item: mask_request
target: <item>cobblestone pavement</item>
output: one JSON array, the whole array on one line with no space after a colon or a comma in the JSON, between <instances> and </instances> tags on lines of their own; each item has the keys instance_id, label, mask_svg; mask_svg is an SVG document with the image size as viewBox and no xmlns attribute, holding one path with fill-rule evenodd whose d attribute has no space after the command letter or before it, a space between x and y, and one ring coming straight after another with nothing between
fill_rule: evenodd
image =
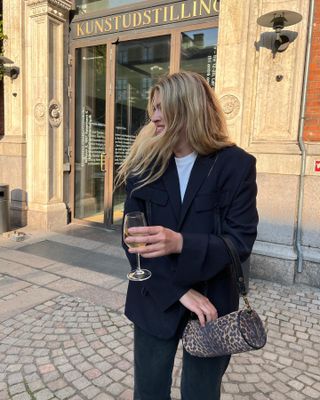
<instances>
[{"instance_id":1,"label":"cobblestone pavement","mask_svg":"<svg viewBox=\"0 0 320 400\"><path fill-rule=\"evenodd\" d=\"M19 246L13 246L6 242L0 242L0 400L49 400L53 399L86 400L132 399L133 376L132 361L132 325L123 315L123 305L126 282L113 276L83 269L19 251ZM260 280L251 280L249 298L264 320L268 334L268 343L263 350L233 356L223 382L221 400L287 400L320 399L320 290L303 286L288 287ZM173 375L172 399L180 400L179 389L181 358L181 348L178 349ZM72 245L81 247L82 242L72 238ZM68 236L59 235L58 240L68 242ZM92 247L90 251L97 251L100 247Z\"/></svg>"}]
</instances>

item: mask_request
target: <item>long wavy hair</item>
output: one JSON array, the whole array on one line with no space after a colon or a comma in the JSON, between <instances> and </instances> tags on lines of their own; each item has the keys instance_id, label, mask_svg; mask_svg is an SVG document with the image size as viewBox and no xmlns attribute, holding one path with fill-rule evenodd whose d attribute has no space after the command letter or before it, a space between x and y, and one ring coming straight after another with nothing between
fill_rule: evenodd
<instances>
[{"instance_id":1,"label":"long wavy hair","mask_svg":"<svg viewBox=\"0 0 320 400\"><path fill-rule=\"evenodd\" d=\"M201 155L207 155L225 147L233 145L228 136L224 115L214 91L202 76L193 72L179 72L162 77L152 88L149 95L148 110L150 119L153 112L153 102L155 94L159 94L161 101L161 109L166 127L160 134L156 134L156 129L153 122L148 122L141 130L137 136L127 156L119 168L116 180L116 187L126 182L129 176L138 176L138 187L144 186L160 178L167 167L181 133L185 134L187 142L195 152Z\"/></svg>"}]
</instances>

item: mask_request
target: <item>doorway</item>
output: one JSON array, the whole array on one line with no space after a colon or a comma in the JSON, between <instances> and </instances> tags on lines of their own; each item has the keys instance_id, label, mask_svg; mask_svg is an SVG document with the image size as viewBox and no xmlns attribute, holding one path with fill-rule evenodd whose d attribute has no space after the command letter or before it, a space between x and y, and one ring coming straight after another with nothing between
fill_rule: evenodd
<instances>
[{"instance_id":1,"label":"doorway","mask_svg":"<svg viewBox=\"0 0 320 400\"><path fill-rule=\"evenodd\" d=\"M160 76L181 69L199 72L214 86L217 49L217 28L207 27L202 29L174 30L168 34L115 42L111 42L76 48L74 52L75 63L74 96L74 127L73 132L74 156L72 180L73 194L73 218L91 223L97 223L107 227L115 227L120 225L122 220L125 192L123 187L114 188L114 178L118 169L140 129L148 119L146 111L149 89L157 81Z\"/></svg>"}]
</instances>

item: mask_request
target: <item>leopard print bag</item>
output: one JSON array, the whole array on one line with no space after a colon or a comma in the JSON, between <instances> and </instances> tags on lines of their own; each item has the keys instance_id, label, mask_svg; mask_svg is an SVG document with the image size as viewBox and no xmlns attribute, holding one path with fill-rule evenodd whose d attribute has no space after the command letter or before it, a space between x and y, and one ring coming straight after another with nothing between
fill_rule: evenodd
<instances>
[{"instance_id":1,"label":"leopard print bag","mask_svg":"<svg viewBox=\"0 0 320 400\"><path fill-rule=\"evenodd\" d=\"M241 294L245 303L245 308L231 313L209 322L202 328L198 320L193 319L189 320L183 333L182 340L183 345L186 351L194 356L201 357L214 357L239 353L262 348L266 344L267 338L263 323L257 312L252 309L246 296L247 291L244 282L241 264L238 254L231 240L227 236L220 236L226 245L234 267L237 279L239 294Z\"/></svg>"},{"instance_id":2,"label":"leopard print bag","mask_svg":"<svg viewBox=\"0 0 320 400\"><path fill-rule=\"evenodd\" d=\"M217 319L209 322L202 328L198 320L190 320L185 328L182 339L183 346L187 352L194 356L201 357L214 357L239 353L262 348L266 343L266 333L262 321L259 316L254 310L245 308L245 309L233 312Z\"/></svg>"}]
</instances>

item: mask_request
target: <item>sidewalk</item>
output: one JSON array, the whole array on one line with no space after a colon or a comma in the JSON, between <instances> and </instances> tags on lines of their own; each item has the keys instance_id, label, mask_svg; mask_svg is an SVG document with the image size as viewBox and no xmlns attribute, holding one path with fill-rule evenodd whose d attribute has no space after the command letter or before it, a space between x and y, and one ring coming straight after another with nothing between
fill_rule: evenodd
<instances>
[{"instance_id":1,"label":"sidewalk","mask_svg":"<svg viewBox=\"0 0 320 400\"><path fill-rule=\"evenodd\" d=\"M126 275L128 264L119 245L121 233L74 225L70 225L62 231L53 233L27 232L26 240L19 242L0 236L0 400L48 400L52 399L85 400L132 400L133 375L132 362L132 324L122 315L127 284ZM268 333L268 342L263 350L234 356L224 379L222 400L287 400L320 399L320 290L303 286L288 287L259 280L251 280L249 298L265 320ZM181 352L179 348L174 369L172 399L180 400L179 387Z\"/></svg>"}]
</instances>

